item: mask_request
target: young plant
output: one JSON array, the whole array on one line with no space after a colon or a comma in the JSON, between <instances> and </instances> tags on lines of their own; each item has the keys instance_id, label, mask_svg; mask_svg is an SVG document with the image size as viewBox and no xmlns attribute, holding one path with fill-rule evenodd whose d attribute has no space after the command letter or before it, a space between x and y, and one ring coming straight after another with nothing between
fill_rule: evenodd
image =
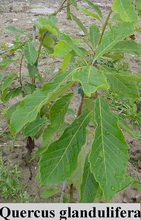
<instances>
[{"instance_id":1,"label":"young plant","mask_svg":"<svg viewBox=\"0 0 141 220\"><path fill-rule=\"evenodd\" d=\"M129 148L124 136L123 130L132 134L131 129L125 125L120 115L115 112L109 98L111 92L123 101L130 100L130 103L134 104L140 101L140 94L141 76L137 73L133 73L128 66L122 65L126 60L126 54L138 56L137 57L141 56L141 45L135 38L136 33L139 29L138 18L138 10L132 2L128 0L114 0L112 6L104 23L100 29L94 22L88 29L78 17L74 16L69 8L69 16L74 20L84 33L84 37L80 39L75 39L70 35L60 32L56 25L54 17L44 18L39 18L35 25L38 27L40 46L38 51L34 48L33 43L29 42L24 46L24 56L28 65L29 74L32 80L32 85L35 85L35 77L40 76L37 66L42 46L46 48L51 57L59 57L62 61L59 71L53 79L48 82L43 83L40 88L34 88L32 94L27 94L14 109L10 115L10 128L13 136L20 132L33 139L42 135L42 145L38 152L40 158L38 179L41 185L51 187L57 184L63 184L67 182L70 186L70 201L73 202L73 192L74 186L79 189L81 202L89 202L105 200L109 201L119 192L135 181L132 177L128 175L127 169L129 156L128 151ZM90 8L79 8L82 12L97 20L101 23L103 16L99 7L88 0L85 1ZM81 99L77 111L74 111L74 117L66 121L69 111L72 106L73 99L76 94L77 89ZM86 141L88 139L91 132L93 132L93 139L89 148ZM139 134L136 138L140 138Z\"/></svg>"}]
</instances>

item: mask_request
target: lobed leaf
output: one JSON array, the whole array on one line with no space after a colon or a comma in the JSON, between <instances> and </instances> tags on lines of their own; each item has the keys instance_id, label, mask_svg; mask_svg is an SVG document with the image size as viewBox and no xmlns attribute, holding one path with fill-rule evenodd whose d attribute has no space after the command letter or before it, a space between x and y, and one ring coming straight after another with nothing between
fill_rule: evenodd
<instances>
[{"instance_id":1,"label":"lobed leaf","mask_svg":"<svg viewBox=\"0 0 141 220\"><path fill-rule=\"evenodd\" d=\"M73 80L77 81L81 83L85 94L90 97L93 93L94 93L99 89L107 89L108 87L106 79L103 73L98 71L98 69L96 67L92 66L84 66L84 67L77 69L76 69L72 72Z\"/></svg>"},{"instance_id":2,"label":"lobed leaf","mask_svg":"<svg viewBox=\"0 0 141 220\"><path fill-rule=\"evenodd\" d=\"M131 180L130 178L126 177L127 173L128 155L128 146L120 129L117 124L118 122L116 117L109 110L108 103L104 99L99 97L96 101L95 108L95 119L97 124L94 141L92 146L92 150L90 154L90 164L91 170L95 178L96 182L98 182L105 196L106 200L110 200L115 194L129 184Z\"/></svg>"}]
</instances>

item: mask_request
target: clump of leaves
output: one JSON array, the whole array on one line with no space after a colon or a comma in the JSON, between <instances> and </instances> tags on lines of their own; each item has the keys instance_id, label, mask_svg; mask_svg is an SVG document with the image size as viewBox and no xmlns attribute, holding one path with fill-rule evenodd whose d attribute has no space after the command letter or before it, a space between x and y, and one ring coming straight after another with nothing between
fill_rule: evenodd
<instances>
[{"instance_id":1,"label":"clump of leaves","mask_svg":"<svg viewBox=\"0 0 141 220\"><path fill-rule=\"evenodd\" d=\"M31 82L25 85L22 80L21 70L19 76L20 86L24 98L17 104L11 107L7 112L7 116L9 120L11 133L15 135L21 131L27 137L37 138L41 136L43 141L40 149L38 152L40 158L38 178L40 185L51 187L67 182L70 186L70 201L73 201L73 187L76 186L80 193L80 202L87 202L100 201L104 199L109 202L116 194L134 182L134 179L128 175L127 169L129 156L128 153L128 145L126 142L123 131L124 129L131 135L131 129L125 125L109 100L109 94L114 93L120 100L129 100L132 105L140 101L140 93L141 77L139 73L132 73L128 65L120 65L126 58L125 54L132 55L137 57L141 57L141 43L135 40L135 36L139 29L139 25L138 4L134 5L131 0L125 0L121 2L120 0L114 0L103 26L100 25L103 18L102 12L98 6L90 1L86 0L88 8L80 8L76 5L76 1L69 1L79 10L93 18L93 23L90 27L86 27L78 17L74 16L69 4L67 10L69 16L79 27L84 33L84 37L80 39L75 39L70 35L61 32L58 30L55 17L39 18L35 25L38 30L38 43L31 40L22 45L20 49L22 56L21 60L25 59L29 75ZM49 57L60 58L61 62L60 68L55 77L48 82L44 82L40 74L39 67L39 62L42 46L46 49ZM78 87L81 101L73 119L66 123L66 116L67 116ZM88 148L87 143L89 127L93 127L93 139L91 144ZM5 79L2 84L2 96L12 83ZM95 24L95 19L99 21L100 27ZM37 81L40 81L40 88L37 88ZM28 91L27 93L24 86L28 86ZM79 176L77 183L75 182L77 176ZM140 139L140 134L135 137Z\"/></svg>"},{"instance_id":2,"label":"clump of leaves","mask_svg":"<svg viewBox=\"0 0 141 220\"><path fill-rule=\"evenodd\" d=\"M10 199L14 199L14 201L23 202L29 202L29 196L21 182L21 174L17 166L6 166L1 158L0 163L0 189L1 197L5 199L6 200Z\"/></svg>"}]
</instances>

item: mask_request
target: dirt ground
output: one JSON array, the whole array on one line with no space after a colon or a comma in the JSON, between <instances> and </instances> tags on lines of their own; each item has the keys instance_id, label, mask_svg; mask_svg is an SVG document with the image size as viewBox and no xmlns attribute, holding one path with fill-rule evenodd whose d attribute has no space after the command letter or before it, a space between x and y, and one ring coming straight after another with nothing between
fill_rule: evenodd
<instances>
[{"instance_id":1,"label":"dirt ground","mask_svg":"<svg viewBox=\"0 0 141 220\"><path fill-rule=\"evenodd\" d=\"M0 43L6 42L11 44L14 38L6 31L6 27L12 25L28 31L32 34L33 24L37 17L41 15L46 15L53 12L57 10L61 2L57 0L29 0L25 1L11 0L0 0ZM0 149L1 155L6 162L9 163L18 164L22 172L22 178L23 184L27 186L27 191L32 198L35 199L35 202L59 202L60 195L56 196L51 200L45 200L40 198L41 190L38 185L35 178L37 171L37 161L33 160L30 169L26 164L24 160L24 156L26 153L25 142L24 138L20 135L15 138L17 139L13 141L10 135L8 136L6 135L0 138ZM129 173L141 182L141 141L137 141L132 138L127 137L127 141L130 147L130 153L133 157L138 159L138 164L129 163ZM59 26L61 30L72 34L74 36L80 35L82 34L78 29L74 23L66 20L65 18L64 11L58 14L58 20ZM113 200L113 202L134 202L138 191L130 187L123 192L119 193ZM94 2L96 2L100 5L106 16L111 2L112 1L98 0ZM135 58L132 58L131 66L134 71L140 71L140 67ZM2 122L0 125L0 130L8 130L6 121L3 119L3 115L1 113L0 120ZM46 74L45 69L46 61L42 60L40 64L42 74L45 75ZM83 22L88 26L92 21L87 19L84 15L79 14ZM77 104L79 100L77 96L73 106L77 108ZM12 67L14 71L18 71L19 65ZM55 67L56 69L58 64L55 60ZM0 196L0 202L4 202L4 201ZM31 171L33 176L30 180ZM37 142L36 145L40 145L40 142ZM82 4L84 4L82 0Z\"/></svg>"}]
</instances>

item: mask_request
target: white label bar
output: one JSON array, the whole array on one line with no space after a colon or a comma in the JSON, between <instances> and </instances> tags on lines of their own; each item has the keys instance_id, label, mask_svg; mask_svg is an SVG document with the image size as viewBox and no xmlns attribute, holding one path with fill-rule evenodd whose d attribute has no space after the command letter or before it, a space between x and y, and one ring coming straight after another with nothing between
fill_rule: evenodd
<instances>
[{"instance_id":1,"label":"white label bar","mask_svg":"<svg viewBox=\"0 0 141 220\"><path fill-rule=\"evenodd\" d=\"M9 204L4 203L0 203L0 220L38 220L36 219L43 220L80 220L78 219L85 220L118 220L122 219L129 220L137 220L141 219L141 217L140 204L134 204L136 203L131 204L115 203L117 204L108 203L104 203L82 204L78 203L74 204L75 203L69 204L63 204L35 203L7 203Z\"/></svg>"}]
</instances>

